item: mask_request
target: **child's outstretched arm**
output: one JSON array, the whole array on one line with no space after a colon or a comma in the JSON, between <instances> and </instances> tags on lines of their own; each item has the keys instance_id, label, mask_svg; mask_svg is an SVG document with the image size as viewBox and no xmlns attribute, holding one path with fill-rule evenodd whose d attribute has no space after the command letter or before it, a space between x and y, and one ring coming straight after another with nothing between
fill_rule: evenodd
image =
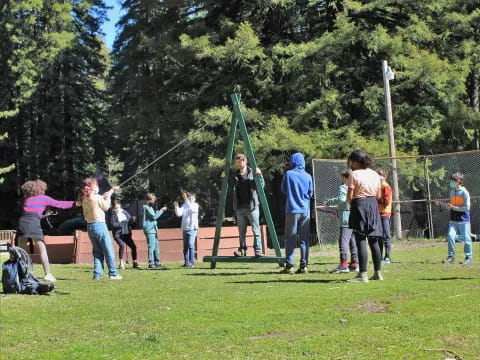
<instances>
[{"instance_id":1,"label":"child's outstretched arm","mask_svg":"<svg viewBox=\"0 0 480 360\"><path fill-rule=\"evenodd\" d=\"M341 204L346 202L347 200L347 196L348 188L344 186L340 186L338 192L338 196L334 198L329 199L324 203L328 206L333 206Z\"/></svg>"},{"instance_id":2,"label":"child's outstretched arm","mask_svg":"<svg viewBox=\"0 0 480 360\"><path fill-rule=\"evenodd\" d=\"M175 215L178 217L182 217L183 215L184 210L183 207L179 207L179 203L176 201L173 203L174 207Z\"/></svg>"}]
</instances>

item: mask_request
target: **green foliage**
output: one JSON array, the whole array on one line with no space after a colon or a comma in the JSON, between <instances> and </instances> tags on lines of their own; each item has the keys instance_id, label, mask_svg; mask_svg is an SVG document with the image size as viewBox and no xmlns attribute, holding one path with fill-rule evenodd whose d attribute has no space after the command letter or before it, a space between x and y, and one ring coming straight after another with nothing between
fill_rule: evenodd
<instances>
[{"instance_id":1,"label":"green foliage","mask_svg":"<svg viewBox=\"0 0 480 360\"><path fill-rule=\"evenodd\" d=\"M480 8L477 0L372 0L299 1L295 0L171 1L123 0L124 17L119 21L118 34L110 57L99 36L99 27L105 17L105 4L100 0L87 0L54 2L45 0L0 0L0 37L0 118L0 133L8 132L10 137L3 142L0 164L15 164L15 171L5 175L12 198L23 180L38 177L53 181L49 189L64 197L69 196L80 179L98 167L108 170L110 166L123 164L123 170L116 168L114 181L127 178L189 135L193 140L169 155L124 188L125 199L142 198L145 191L154 191L174 199L182 186L195 187L205 194L207 203L214 203L217 191L217 174L225 154L232 92L240 92L255 152L266 177L271 180L280 178L292 151L302 151L309 157L344 157L358 146L380 157L388 154L381 61L387 59L395 74L395 80L390 82L397 149L400 154L423 154L472 149L478 142L480 123L478 116L480 79ZM193 132L205 123L209 125L199 133ZM237 150L242 152L243 144L239 140ZM272 189L271 196L281 196Z\"/></svg>"},{"instance_id":2,"label":"green foliage","mask_svg":"<svg viewBox=\"0 0 480 360\"><path fill-rule=\"evenodd\" d=\"M97 166L102 166L108 154L108 139L111 135L109 121L106 115L107 106L105 92L101 86L105 79L108 63L108 54L99 36L99 27L105 17L105 5L102 0L56 1L26 0L20 1L2 0L0 6L2 15L0 19L0 76L2 83L0 90L0 116L4 119L0 124L1 130L8 131L9 137L3 142L0 163L14 164L16 171L4 175L8 187L1 188L3 203L0 223L13 222L12 211L16 215L20 199L17 195L21 184L28 179L40 178L46 181L51 195L60 198L72 198L81 178L91 174Z\"/></svg>"},{"instance_id":3,"label":"green foliage","mask_svg":"<svg viewBox=\"0 0 480 360\"><path fill-rule=\"evenodd\" d=\"M309 157L344 157L355 148L362 148L377 156L388 156L381 61L387 58L397 77L391 84L397 149L399 154L436 153L447 149L442 145L449 129L457 129L455 119L460 116L454 109L473 97L469 79L478 67L478 8L471 2L449 0L409 1L378 0L374 1L251 1L213 2L179 1L174 4L124 0L126 15L120 22L120 33L113 51L112 87L113 107L120 141L127 145L119 152L127 173L133 172L202 125L209 124L206 128L192 137L193 142L154 167L143 178L150 190L174 195L184 183L216 196L216 174L223 165L229 122L230 94L235 91L241 92L248 129L259 165L270 179L282 174L291 152L302 151ZM464 111L462 123L447 150L469 149L477 121ZM244 151L241 138L236 145L236 151ZM128 190L133 195L141 189L131 186Z\"/></svg>"}]
</instances>

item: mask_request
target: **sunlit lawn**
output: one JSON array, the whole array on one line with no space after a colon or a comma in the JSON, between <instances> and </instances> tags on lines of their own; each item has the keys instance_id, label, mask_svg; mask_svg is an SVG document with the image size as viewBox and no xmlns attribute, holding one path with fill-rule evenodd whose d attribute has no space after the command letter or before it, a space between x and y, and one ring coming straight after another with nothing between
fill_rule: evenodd
<instances>
[{"instance_id":1,"label":"sunlit lawn","mask_svg":"<svg viewBox=\"0 0 480 360\"><path fill-rule=\"evenodd\" d=\"M446 253L446 244L431 243L425 246L398 246L394 253L394 262L384 267L385 282L373 281L367 284L346 283L353 274L333 275L327 272L336 265L337 256L317 248L315 253L321 255L311 258L310 274L294 275L279 274L278 266L267 264L237 264L219 263L216 270L211 270L208 264L199 263L195 270L180 269L180 264L170 264L167 271L125 270L121 281L102 280L96 282L91 280L91 266L75 265L52 265L59 290L70 294L45 296L2 295L0 323L1 359L352 359L455 359L480 359L480 244L475 244L475 263L469 266L440 264ZM457 250L459 261L463 256L463 248L459 245ZM36 265L34 270L40 273L40 266Z\"/></svg>"}]
</instances>

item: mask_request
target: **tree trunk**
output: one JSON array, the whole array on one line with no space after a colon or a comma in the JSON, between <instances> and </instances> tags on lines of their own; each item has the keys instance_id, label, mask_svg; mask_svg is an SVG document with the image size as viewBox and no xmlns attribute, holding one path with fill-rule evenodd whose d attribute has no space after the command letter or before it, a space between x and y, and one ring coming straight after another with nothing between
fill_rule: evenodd
<instances>
[{"instance_id":1,"label":"tree trunk","mask_svg":"<svg viewBox=\"0 0 480 360\"><path fill-rule=\"evenodd\" d=\"M480 85L479 72L474 68L471 73L470 76L470 89L469 94L471 106L473 107L475 111L480 111L480 107L479 90Z\"/></svg>"}]
</instances>

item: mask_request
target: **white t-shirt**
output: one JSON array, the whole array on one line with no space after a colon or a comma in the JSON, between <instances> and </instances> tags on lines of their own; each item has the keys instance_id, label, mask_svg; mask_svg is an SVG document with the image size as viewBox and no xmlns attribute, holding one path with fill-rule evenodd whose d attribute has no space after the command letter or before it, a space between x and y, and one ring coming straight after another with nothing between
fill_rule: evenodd
<instances>
[{"instance_id":1,"label":"white t-shirt","mask_svg":"<svg viewBox=\"0 0 480 360\"><path fill-rule=\"evenodd\" d=\"M182 217L182 222L181 227L183 231L198 230L198 225L199 205L195 202L191 202L187 201L180 207L175 207L175 214Z\"/></svg>"}]
</instances>

